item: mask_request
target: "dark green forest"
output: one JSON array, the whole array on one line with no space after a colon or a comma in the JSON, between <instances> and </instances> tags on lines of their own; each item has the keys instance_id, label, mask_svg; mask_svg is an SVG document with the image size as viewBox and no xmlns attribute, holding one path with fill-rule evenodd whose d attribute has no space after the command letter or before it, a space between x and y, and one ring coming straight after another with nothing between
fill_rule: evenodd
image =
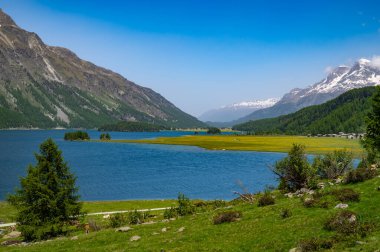
<instances>
[{"instance_id":1,"label":"dark green forest","mask_svg":"<svg viewBox=\"0 0 380 252\"><path fill-rule=\"evenodd\" d=\"M365 132L365 123L366 117L371 107L371 98L375 91L375 87L366 87L364 88L351 90L330 101L323 104L307 107L294 113L282 116L254 121L250 121L233 127L234 130L246 131L256 134L284 134L295 135L318 134L332 134L340 132L353 132L358 133Z\"/></svg>"},{"instance_id":2,"label":"dark green forest","mask_svg":"<svg viewBox=\"0 0 380 252\"><path fill-rule=\"evenodd\" d=\"M99 131L112 131L133 132L157 132L161 130L170 130L170 128L161 125L153 124L142 122L126 122L122 121L114 124L110 124L104 125L98 128Z\"/></svg>"}]
</instances>

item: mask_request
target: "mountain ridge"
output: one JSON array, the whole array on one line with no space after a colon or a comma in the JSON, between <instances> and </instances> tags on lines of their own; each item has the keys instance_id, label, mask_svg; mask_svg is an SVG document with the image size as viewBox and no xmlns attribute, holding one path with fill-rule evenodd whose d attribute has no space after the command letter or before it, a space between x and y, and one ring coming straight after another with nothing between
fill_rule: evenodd
<instances>
[{"instance_id":1,"label":"mountain ridge","mask_svg":"<svg viewBox=\"0 0 380 252\"><path fill-rule=\"evenodd\" d=\"M81 59L73 52L63 47L46 45L36 33L26 31L16 25L10 16L0 10L0 70L2 74L0 78L0 115L1 121L0 128L21 127L87 127L91 128L100 126L107 123L121 121L139 121L160 124L172 127L202 127L206 125L182 111L162 96L149 88L140 86L118 74L112 71Z\"/></svg>"}]
</instances>

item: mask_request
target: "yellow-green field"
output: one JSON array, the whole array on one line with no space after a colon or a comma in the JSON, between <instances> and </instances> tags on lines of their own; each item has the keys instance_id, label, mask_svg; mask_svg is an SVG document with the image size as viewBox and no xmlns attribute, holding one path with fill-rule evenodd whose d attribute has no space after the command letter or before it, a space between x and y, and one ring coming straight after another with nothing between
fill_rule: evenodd
<instances>
[{"instance_id":1,"label":"yellow-green field","mask_svg":"<svg viewBox=\"0 0 380 252\"><path fill-rule=\"evenodd\" d=\"M352 140L341 138L334 138L324 137L318 138L314 137L294 136L251 136L219 135L217 136L192 136L170 137L162 137L154 139L138 140L113 140L110 142L129 143L167 144L170 145L185 145L196 146L212 150L233 150L252 151L275 152L288 152L293 143L305 144L307 153L314 154L324 154L332 151L336 149L346 149L352 151L356 157L361 157L363 150L358 140Z\"/></svg>"}]
</instances>

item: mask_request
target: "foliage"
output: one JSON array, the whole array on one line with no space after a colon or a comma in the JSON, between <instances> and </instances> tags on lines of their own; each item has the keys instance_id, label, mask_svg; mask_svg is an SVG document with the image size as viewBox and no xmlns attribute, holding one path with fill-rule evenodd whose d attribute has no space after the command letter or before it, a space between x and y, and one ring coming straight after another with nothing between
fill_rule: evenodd
<instances>
[{"instance_id":1,"label":"foliage","mask_svg":"<svg viewBox=\"0 0 380 252\"><path fill-rule=\"evenodd\" d=\"M176 218L178 215L177 208L173 207L169 207L171 208L165 209L164 214L164 218L167 219Z\"/></svg>"},{"instance_id":2,"label":"foliage","mask_svg":"<svg viewBox=\"0 0 380 252\"><path fill-rule=\"evenodd\" d=\"M103 228L102 227L97 221L93 219L89 219L88 222L90 229L91 230L97 232L95 231L99 231Z\"/></svg>"},{"instance_id":3,"label":"foliage","mask_svg":"<svg viewBox=\"0 0 380 252\"><path fill-rule=\"evenodd\" d=\"M377 170L370 167L361 166L354 170L349 171L346 176L344 182L349 184L349 183L353 184L354 183L362 182L366 180L370 179L376 176L377 174Z\"/></svg>"},{"instance_id":4,"label":"foliage","mask_svg":"<svg viewBox=\"0 0 380 252\"><path fill-rule=\"evenodd\" d=\"M66 132L64 136L64 140L68 140L72 141L77 140L90 140L90 138L87 132L81 131L77 131L75 132Z\"/></svg>"},{"instance_id":5,"label":"foliage","mask_svg":"<svg viewBox=\"0 0 380 252\"><path fill-rule=\"evenodd\" d=\"M372 98L372 106L371 110L368 114L366 122L367 124L366 130L366 134L364 139L363 144L369 153L370 161L373 162L380 157L380 87L376 86L376 91Z\"/></svg>"},{"instance_id":6,"label":"foliage","mask_svg":"<svg viewBox=\"0 0 380 252\"><path fill-rule=\"evenodd\" d=\"M207 134L221 134L221 130L219 128L215 127L209 127L207 131Z\"/></svg>"},{"instance_id":7,"label":"foliage","mask_svg":"<svg viewBox=\"0 0 380 252\"><path fill-rule=\"evenodd\" d=\"M213 221L214 224L220 224L228 222L233 222L237 220L242 217L242 213L238 211L228 211L224 212L221 212L214 216Z\"/></svg>"},{"instance_id":8,"label":"foliage","mask_svg":"<svg viewBox=\"0 0 380 252\"><path fill-rule=\"evenodd\" d=\"M305 252L317 251L323 249L331 249L333 246L334 241L329 239L320 239L313 237L314 238L303 240L301 240L298 245L298 249L299 247L300 251Z\"/></svg>"},{"instance_id":9,"label":"foliage","mask_svg":"<svg viewBox=\"0 0 380 252\"><path fill-rule=\"evenodd\" d=\"M366 87L364 88L351 90L343 94L338 97L323 104L304 108L294 113L273 118L257 120L248 122L234 126L233 129L237 130L254 132L257 134L286 134L295 135L318 134L332 134L340 132L364 132L365 128L365 117L371 106L370 98L375 92L375 87ZM377 124L377 129L379 132L379 124Z\"/></svg>"},{"instance_id":10,"label":"foliage","mask_svg":"<svg viewBox=\"0 0 380 252\"><path fill-rule=\"evenodd\" d=\"M105 141L111 140L111 137L109 133L102 133L100 136L100 140Z\"/></svg>"},{"instance_id":11,"label":"foliage","mask_svg":"<svg viewBox=\"0 0 380 252\"><path fill-rule=\"evenodd\" d=\"M291 217L292 216L292 212L289 208L286 208L282 209L280 213L280 217L284 219L287 218Z\"/></svg>"},{"instance_id":12,"label":"foliage","mask_svg":"<svg viewBox=\"0 0 380 252\"><path fill-rule=\"evenodd\" d=\"M124 214L120 213L118 213L110 215L109 222L111 227L114 228L120 227L126 224L127 223L127 219Z\"/></svg>"},{"instance_id":13,"label":"foliage","mask_svg":"<svg viewBox=\"0 0 380 252\"><path fill-rule=\"evenodd\" d=\"M110 131L131 132L157 132L161 130L165 130L170 129L170 128L160 125L144 122L129 122L123 121L115 124L110 124L104 125L98 128L99 131Z\"/></svg>"},{"instance_id":14,"label":"foliage","mask_svg":"<svg viewBox=\"0 0 380 252\"><path fill-rule=\"evenodd\" d=\"M344 188L342 189L337 189L332 191L332 193L339 201L344 202L356 202L360 201L360 194L354 190L350 188Z\"/></svg>"},{"instance_id":15,"label":"foliage","mask_svg":"<svg viewBox=\"0 0 380 252\"><path fill-rule=\"evenodd\" d=\"M188 215L195 213L195 207L191 202L184 194L180 193L179 192L178 199L178 206L177 211L179 216L183 216Z\"/></svg>"},{"instance_id":16,"label":"foliage","mask_svg":"<svg viewBox=\"0 0 380 252\"><path fill-rule=\"evenodd\" d=\"M146 218L147 215L143 213L136 210L129 212L128 217L128 222L131 224L139 224L143 223L145 218Z\"/></svg>"},{"instance_id":17,"label":"foliage","mask_svg":"<svg viewBox=\"0 0 380 252\"><path fill-rule=\"evenodd\" d=\"M279 188L285 190L294 191L303 188L308 187L310 182L315 178L316 173L310 165L305 154L305 146L297 144L294 144L289 152L287 157L277 162L272 170L278 177L280 181Z\"/></svg>"},{"instance_id":18,"label":"foliage","mask_svg":"<svg viewBox=\"0 0 380 252\"><path fill-rule=\"evenodd\" d=\"M59 235L65 232L70 222L77 219L81 209L81 205L78 201L79 197L77 193L78 189L75 185L75 176L71 173L67 163L63 161L62 153L52 139L48 139L40 145L40 153L35 155L37 162L36 166L28 166L27 176L20 179L22 189L18 189L15 194L9 196L8 201L18 209L17 221L19 224L19 229L26 240L36 240L45 239Z\"/></svg>"},{"instance_id":19,"label":"foliage","mask_svg":"<svg viewBox=\"0 0 380 252\"><path fill-rule=\"evenodd\" d=\"M265 192L258 200L258 206L260 207L264 206L271 205L275 204L275 200L272 195L268 192Z\"/></svg>"},{"instance_id":20,"label":"foliage","mask_svg":"<svg viewBox=\"0 0 380 252\"><path fill-rule=\"evenodd\" d=\"M313 166L315 170L317 170L318 175L323 179L335 179L345 174L349 170L353 169L352 159L353 157L352 153L345 150L334 150L334 151L323 156L318 156L314 159Z\"/></svg>"}]
</instances>

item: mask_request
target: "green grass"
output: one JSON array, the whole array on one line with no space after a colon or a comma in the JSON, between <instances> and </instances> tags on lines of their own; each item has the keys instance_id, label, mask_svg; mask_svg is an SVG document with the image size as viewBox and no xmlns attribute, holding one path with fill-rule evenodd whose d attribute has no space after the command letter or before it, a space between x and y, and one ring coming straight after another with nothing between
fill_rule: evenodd
<instances>
[{"instance_id":1,"label":"green grass","mask_svg":"<svg viewBox=\"0 0 380 252\"><path fill-rule=\"evenodd\" d=\"M8 203L0 201L0 221L7 223L12 222L14 222L16 217L17 212L15 208L8 204Z\"/></svg>"},{"instance_id":2,"label":"green grass","mask_svg":"<svg viewBox=\"0 0 380 252\"><path fill-rule=\"evenodd\" d=\"M213 215L223 210L210 210L181 218L167 223L157 223L149 225L133 225L133 230L127 233L119 233L111 229L106 229L86 235L81 230L72 235L79 235L79 240L72 240L65 238L39 244L35 244L25 247L1 247L0 250L15 251L159 251L163 249L167 251L287 251L296 246L300 240L314 238L328 238L334 236L335 232L324 230L323 225L327 218L337 211L334 207L338 202L333 200L331 208L307 208L303 206L299 198L287 199L277 192L275 205L260 207L256 205L243 204L233 205L230 210L241 211L243 215L240 221L215 225L212 222ZM348 209L354 211L363 219L377 224L375 231L364 238L356 238L351 241L336 243L331 251L374 251L380 248L380 192L376 190L380 183L380 177L359 184L334 186L330 188L341 187L352 188L361 193L361 200L357 202L350 202ZM292 212L292 216L285 219L280 218L280 213L283 208L289 208ZM132 242L128 239L136 234L142 237L140 241ZM169 227L168 232L162 233L162 227ZM180 227L185 227L184 232L177 232ZM361 245L354 243L358 240L366 243ZM160 234L153 236L153 231Z\"/></svg>"},{"instance_id":3,"label":"green grass","mask_svg":"<svg viewBox=\"0 0 380 252\"><path fill-rule=\"evenodd\" d=\"M324 154L332 151L336 149L347 149L353 152L356 157L360 157L363 153L363 150L358 140L352 140L341 138L333 138L323 137L319 138L315 137L293 136L248 136L219 135L215 136L192 136L170 137L162 137L154 139L134 140L112 140L109 142L128 143L140 143L157 144L180 145L185 145L196 146L212 150L234 150L251 151L274 152L289 152L292 143L298 143L306 146L306 151L311 154Z\"/></svg>"}]
</instances>

